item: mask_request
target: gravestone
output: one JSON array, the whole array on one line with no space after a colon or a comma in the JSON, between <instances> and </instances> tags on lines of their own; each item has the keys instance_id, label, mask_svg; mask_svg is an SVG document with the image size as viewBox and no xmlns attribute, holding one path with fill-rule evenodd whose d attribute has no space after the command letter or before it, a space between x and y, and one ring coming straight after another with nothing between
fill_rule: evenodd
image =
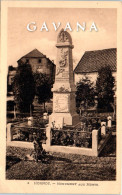
<instances>
[{"instance_id":1,"label":"gravestone","mask_svg":"<svg viewBox=\"0 0 122 195\"><path fill-rule=\"evenodd\" d=\"M62 29L59 33L57 39L57 45L56 43L57 51L57 57L56 68L55 83L54 83L52 91L53 91L53 111L52 115L50 115L49 121L50 125L53 121L57 121L58 119L63 117L63 125L76 125L79 121L79 116L76 112L75 94L76 90L74 83L73 74L73 66L72 51L73 47L72 43L72 39L70 35L67 31L65 31Z\"/></svg>"}]
</instances>

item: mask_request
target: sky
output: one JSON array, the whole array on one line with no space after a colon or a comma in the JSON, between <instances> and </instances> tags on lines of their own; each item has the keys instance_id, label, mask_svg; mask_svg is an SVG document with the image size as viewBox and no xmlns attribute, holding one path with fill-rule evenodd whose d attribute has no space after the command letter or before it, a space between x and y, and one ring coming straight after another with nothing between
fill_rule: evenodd
<instances>
[{"instance_id":1,"label":"sky","mask_svg":"<svg viewBox=\"0 0 122 195\"><path fill-rule=\"evenodd\" d=\"M73 62L75 67L81 58L85 51L98 50L110 48L117 48L117 14L116 9L106 8L62 8L8 8L8 29L7 36L8 34L7 47L8 48L7 55L8 59L7 60L8 66L10 65L17 66L17 60L31 51L36 48L38 50L56 63L57 47L56 49L57 36L61 29L66 27L67 22L69 22L72 29L72 33L70 30L66 30L70 33L74 47L73 52ZM27 29L27 23L35 22L37 27L36 31L30 33ZM82 25L84 21L86 25L85 31L80 30L76 32L77 27L76 25L78 21ZM40 31L41 27L45 21L48 29L48 33L46 30ZM90 27L94 21L98 31L92 30L90 33ZM52 24L54 21L56 25L60 22L61 24L56 32Z\"/></svg>"}]
</instances>

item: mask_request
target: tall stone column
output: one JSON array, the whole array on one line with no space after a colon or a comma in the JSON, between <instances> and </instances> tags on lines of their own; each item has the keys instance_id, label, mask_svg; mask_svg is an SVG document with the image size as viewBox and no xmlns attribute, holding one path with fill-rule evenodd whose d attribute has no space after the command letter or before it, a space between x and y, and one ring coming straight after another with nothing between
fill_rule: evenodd
<instances>
[{"instance_id":1,"label":"tall stone column","mask_svg":"<svg viewBox=\"0 0 122 195\"><path fill-rule=\"evenodd\" d=\"M73 73L73 66L72 51L73 47L72 43L72 39L69 33L65 31L62 29L59 33L57 39L57 45L56 43L57 51L57 57L56 68L55 83L54 83L52 91L53 91L53 112L49 119L50 122L56 121L55 122L61 118L63 118L63 121L64 125L76 125L79 121L79 116L76 112L75 93L76 89L74 84Z\"/></svg>"}]
</instances>

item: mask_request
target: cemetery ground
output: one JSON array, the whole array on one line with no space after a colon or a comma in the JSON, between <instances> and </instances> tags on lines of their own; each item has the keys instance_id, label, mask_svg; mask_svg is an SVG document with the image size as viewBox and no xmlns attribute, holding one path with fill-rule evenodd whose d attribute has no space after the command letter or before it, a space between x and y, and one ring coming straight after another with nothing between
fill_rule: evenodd
<instances>
[{"instance_id":1,"label":"cemetery ground","mask_svg":"<svg viewBox=\"0 0 122 195\"><path fill-rule=\"evenodd\" d=\"M101 153L99 157L94 157L82 155L72 154L54 153L50 152L47 156L48 160L44 162L39 161L38 163L34 161L25 161L25 157L26 155L31 153L33 151L30 149L14 147L7 146L6 163L6 179L13 180L13 179L20 180L75 180L104 181L104 180L108 181L115 180L116 178L116 137L117 136L113 135Z\"/></svg>"}]
</instances>

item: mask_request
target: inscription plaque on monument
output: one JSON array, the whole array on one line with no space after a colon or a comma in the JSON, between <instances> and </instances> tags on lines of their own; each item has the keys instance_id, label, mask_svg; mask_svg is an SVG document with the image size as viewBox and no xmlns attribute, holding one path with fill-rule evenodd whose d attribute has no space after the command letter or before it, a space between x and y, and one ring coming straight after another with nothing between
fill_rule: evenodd
<instances>
[{"instance_id":1,"label":"inscription plaque on monument","mask_svg":"<svg viewBox=\"0 0 122 195\"><path fill-rule=\"evenodd\" d=\"M54 97L54 103L55 101L54 108L54 112L69 112L69 95L67 94L56 94Z\"/></svg>"}]
</instances>

